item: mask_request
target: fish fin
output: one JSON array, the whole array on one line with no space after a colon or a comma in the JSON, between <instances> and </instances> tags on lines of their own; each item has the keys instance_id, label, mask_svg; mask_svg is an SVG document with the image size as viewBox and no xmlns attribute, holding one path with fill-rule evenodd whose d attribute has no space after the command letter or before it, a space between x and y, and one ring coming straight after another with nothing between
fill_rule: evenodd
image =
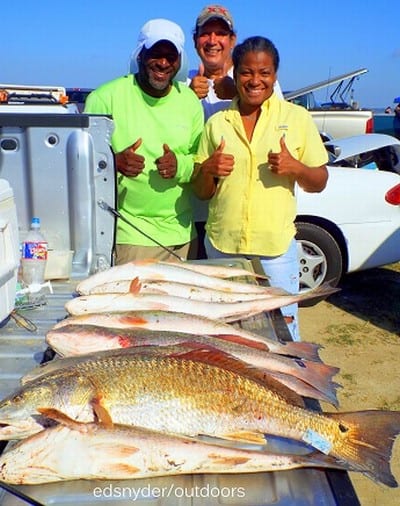
<instances>
[{"instance_id":1,"label":"fish fin","mask_svg":"<svg viewBox=\"0 0 400 506\"><path fill-rule=\"evenodd\" d=\"M321 362L318 352L320 345L308 342L279 342L275 343L280 347L274 350L274 353L306 359L315 362ZM211 336L238 344L266 351L271 351L267 343L262 342L249 339L248 338L233 334L214 334Z\"/></svg>"},{"instance_id":2,"label":"fish fin","mask_svg":"<svg viewBox=\"0 0 400 506\"><path fill-rule=\"evenodd\" d=\"M349 464L330 455L327 455L317 450L316 450L309 453L296 455L293 455L294 460L299 462L303 466L307 466L310 462L314 466L326 468L333 468L343 470L351 470Z\"/></svg>"},{"instance_id":3,"label":"fish fin","mask_svg":"<svg viewBox=\"0 0 400 506\"><path fill-rule=\"evenodd\" d=\"M227 433L218 436L224 439L245 443L264 445L268 443L264 435L259 433L248 431L237 431L239 432Z\"/></svg>"},{"instance_id":4,"label":"fish fin","mask_svg":"<svg viewBox=\"0 0 400 506\"><path fill-rule=\"evenodd\" d=\"M272 377L264 370L247 363L237 358L210 345L201 344L186 342L183 347L183 351L172 352L170 356L196 361L228 370L232 372L246 377L260 384L274 392L294 406L304 407L304 400L295 392L281 383L276 379ZM192 346L194 349L187 350L187 346Z\"/></svg>"},{"instance_id":5,"label":"fish fin","mask_svg":"<svg viewBox=\"0 0 400 506\"><path fill-rule=\"evenodd\" d=\"M209 455L208 453L208 458L218 464L223 464L229 467L240 465L246 463L250 460L250 457L244 457L236 456L227 457L223 455L219 455L215 453L210 453Z\"/></svg>"},{"instance_id":6,"label":"fish fin","mask_svg":"<svg viewBox=\"0 0 400 506\"><path fill-rule=\"evenodd\" d=\"M332 451L335 457L346 462L352 470L359 471L373 480L394 488L398 486L397 482L390 469L390 460L395 436L400 433L400 411L369 410L365 411L342 413L324 413L337 422L344 439L340 453Z\"/></svg>"},{"instance_id":7,"label":"fish fin","mask_svg":"<svg viewBox=\"0 0 400 506\"><path fill-rule=\"evenodd\" d=\"M88 424L74 420L64 413L54 408L42 408L38 407L37 411L47 418L55 421L62 425L63 425L71 429L76 430L80 432L87 432L87 426Z\"/></svg>"},{"instance_id":8,"label":"fish fin","mask_svg":"<svg viewBox=\"0 0 400 506\"><path fill-rule=\"evenodd\" d=\"M293 367L290 374L308 384L325 395L329 397L339 384L333 382L332 378L338 373L340 369L326 364L294 358L292 361Z\"/></svg>"},{"instance_id":9,"label":"fish fin","mask_svg":"<svg viewBox=\"0 0 400 506\"><path fill-rule=\"evenodd\" d=\"M114 424L108 410L104 405L103 396L99 394L93 398L92 397L91 404L95 414L97 418L102 425L107 428L112 428Z\"/></svg>"},{"instance_id":10,"label":"fish fin","mask_svg":"<svg viewBox=\"0 0 400 506\"><path fill-rule=\"evenodd\" d=\"M220 339L237 344L248 346L257 349L266 351L270 351L270 350L267 344L260 342L262 341L257 341L249 339L237 335L231 334L233 335L225 334L211 335L214 337Z\"/></svg>"},{"instance_id":11,"label":"fish fin","mask_svg":"<svg viewBox=\"0 0 400 506\"><path fill-rule=\"evenodd\" d=\"M277 353L286 355L305 359L316 362L321 362L319 354L319 350L321 346L317 344L305 341L303 342L298 341L294 342L284 342L286 343L279 342L282 346L282 352L274 351Z\"/></svg>"},{"instance_id":12,"label":"fish fin","mask_svg":"<svg viewBox=\"0 0 400 506\"><path fill-rule=\"evenodd\" d=\"M137 326L142 326L147 324L148 320L142 317L128 314L124 315L119 318L122 324L123 323L128 325Z\"/></svg>"},{"instance_id":13,"label":"fish fin","mask_svg":"<svg viewBox=\"0 0 400 506\"><path fill-rule=\"evenodd\" d=\"M269 371L268 374L287 387L296 392L303 397L311 398L326 402L338 408L339 403L336 394L336 387L340 386L335 383L332 383L332 388L328 391L322 392L313 386L299 378L290 374L288 374L276 371Z\"/></svg>"},{"instance_id":14,"label":"fish fin","mask_svg":"<svg viewBox=\"0 0 400 506\"><path fill-rule=\"evenodd\" d=\"M119 459L128 457L140 451L140 449L132 445L117 445L110 443L105 442L101 442L94 445L97 453L106 455L110 459L115 458Z\"/></svg>"},{"instance_id":15,"label":"fish fin","mask_svg":"<svg viewBox=\"0 0 400 506\"><path fill-rule=\"evenodd\" d=\"M137 473L142 470L132 465L122 463L118 463L112 464L114 463L107 462L106 467L97 471L100 473L104 473L104 478L109 478L110 476L128 477Z\"/></svg>"},{"instance_id":16,"label":"fish fin","mask_svg":"<svg viewBox=\"0 0 400 506\"><path fill-rule=\"evenodd\" d=\"M140 292L141 288L141 283L138 277L135 277L131 282L129 286L129 292L135 294L141 293Z\"/></svg>"}]
</instances>

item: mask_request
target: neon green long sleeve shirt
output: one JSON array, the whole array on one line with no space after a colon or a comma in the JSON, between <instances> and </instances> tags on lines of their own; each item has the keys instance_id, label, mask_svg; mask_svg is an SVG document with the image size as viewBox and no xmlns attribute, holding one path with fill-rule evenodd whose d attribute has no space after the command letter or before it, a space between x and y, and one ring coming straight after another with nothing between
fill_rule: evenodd
<instances>
[{"instance_id":1,"label":"neon green long sleeve shirt","mask_svg":"<svg viewBox=\"0 0 400 506\"><path fill-rule=\"evenodd\" d=\"M102 85L91 93L86 100L85 113L108 115L112 117L114 128L111 140L112 149L116 153L125 149L141 138L143 142L136 152L145 157L145 169L136 177L126 177L118 172L117 177L118 209L124 217L145 233L167 246L184 244L192 239L196 234L193 224L191 207L189 198L191 189L189 184L193 170L193 160L204 124L203 110L200 102L190 88L175 81L170 91L165 97L157 98L147 95L140 87L131 73ZM147 246L155 246L153 242L125 222L118 220L116 240L117 244L129 244ZM174 179L163 179L158 173L155 162L163 153L163 144L167 144L177 157L177 173Z\"/></svg>"}]
</instances>

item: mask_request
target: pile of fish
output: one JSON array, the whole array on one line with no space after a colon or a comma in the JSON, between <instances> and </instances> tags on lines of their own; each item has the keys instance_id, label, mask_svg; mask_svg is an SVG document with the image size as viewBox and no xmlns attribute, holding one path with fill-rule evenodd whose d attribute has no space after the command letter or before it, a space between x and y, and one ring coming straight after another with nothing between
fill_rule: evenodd
<instances>
[{"instance_id":1,"label":"pile of fish","mask_svg":"<svg viewBox=\"0 0 400 506\"><path fill-rule=\"evenodd\" d=\"M320 361L317 345L306 342L281 342L241 328L231 323L312 296L320 297L332 292L330 287L323 287L311 294L292 295L264 286L228 279L253 274L240 269L199 264L152 262L134 262L92 275L77 285L77 296L65 305L69 315L47 332L46 341L60 357L27 374L18 390L0 402L0 440L20 440L0 457L0 480L15 484L32 484L75 479L125 479L197 473L245 473L304 467L330 467L362 472L372 479L391 487L398 486L389 467L394 438L400 431L400 412L372 410L347 413L317 412L305 406L304 397L322 400L337 406L335 375L339 370ZM268 435L296 441L305 450L300 454L272 454L266 447Z\"/></svg>"}]
</instances>

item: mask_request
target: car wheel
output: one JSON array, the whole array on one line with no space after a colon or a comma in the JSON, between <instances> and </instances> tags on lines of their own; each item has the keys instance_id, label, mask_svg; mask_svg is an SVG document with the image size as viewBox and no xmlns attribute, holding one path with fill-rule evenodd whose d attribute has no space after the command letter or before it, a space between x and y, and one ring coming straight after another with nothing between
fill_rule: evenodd
<instances>
[{"instance_id":1,"label":"car wheel","mask_svg":"<svg viewBox=\"0 0 400 506\"><path fill-rule=\"evenodd\" d=\"M299 271L300 291L303 293L319 286L328 280L332 286L336 286L341 278L343 271L343 260L341 251L339 245L333 236L326 230L318 225L302 222L296 222L297 233L296 235L299 265Z\"/></svg>"}]
</instances>

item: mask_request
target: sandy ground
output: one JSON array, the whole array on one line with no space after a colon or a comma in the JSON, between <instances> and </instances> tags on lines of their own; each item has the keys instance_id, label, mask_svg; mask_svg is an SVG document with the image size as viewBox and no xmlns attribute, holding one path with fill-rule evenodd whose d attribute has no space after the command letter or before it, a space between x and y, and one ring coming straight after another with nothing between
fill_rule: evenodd
<instances>
[{"instance_id":1,"label":"sandy ground","mask_svg":"<svg viewBox=\"0 0 400 506\"><path fill-rule=\"evenodd\" d=\"M300 327L302 340L320 343L324 347L321 351L321 358L327 363L339 367L341 372L334 379L343 386L337 391L340 404L339 411L349 411L371 409L400 410L400 263L387 267L348 275L340 284L340 292L313 306L300 308ZM362 506L392 506L400 503L400 488L391 488L375 483L358 472L349 474ZM391 463L392 473L400 484L400 435L394 445ZM321 405L325 411L333 411L329 405Z\"/></svg>"}]
</instances>

